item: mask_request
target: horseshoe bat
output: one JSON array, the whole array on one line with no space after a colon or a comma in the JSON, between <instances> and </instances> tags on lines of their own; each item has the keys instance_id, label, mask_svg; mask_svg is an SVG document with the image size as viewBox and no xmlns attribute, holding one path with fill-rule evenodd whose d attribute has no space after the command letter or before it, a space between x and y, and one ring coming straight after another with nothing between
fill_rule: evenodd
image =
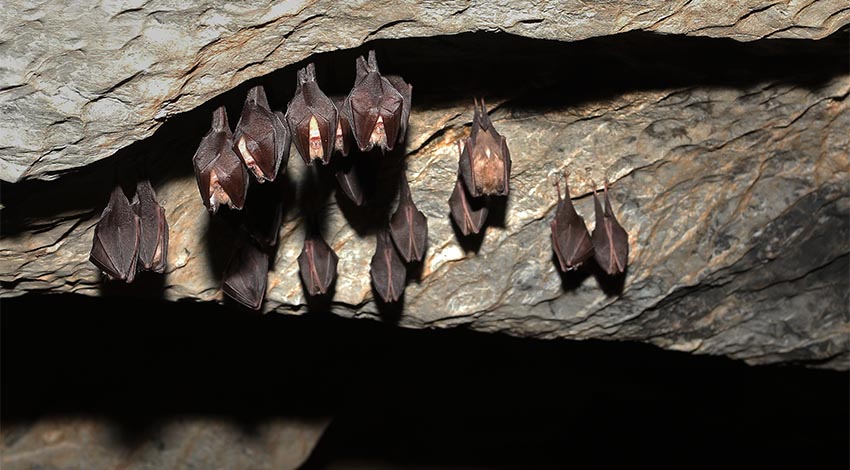
<instances>
[{"instance_id":1,"label":"horseshoe bat","mask_svg":"<svg viewBox=\"0 0 850 470\"><path fill-rule=\"evenodd\" d=\"M330 98L337 111L338 119L338 123L335 136L334 150L338 152L343 156L348 156L350 151L351 141L353 137L350 123L350 119L344 111L344 107L345 97L338 96Z\"/></svg>"},{"instance_id":2,"label":"horseshoe bat","mask_svg":"<svg viewBox=\"0 0 850 470\"><path fill-rule=\"evenodd\" d=\"M608 183L607 178L604 184L604 210L596 194L595 185L593 193L595 208L596 225L592 234L592 240L595 259L599 265L608 275L616 275L624 272L627 265L629 246L627 233L615 218L608 194Z\"/></svg>"},{"instance_id":3,"label":"horseshoe bat","mask_svg":"<svg viewBox=\"0 0 850 470\"><path fill-rule=\"evenodd\" d=\"M564 199L561 198L560 186L558 181L554 182L559 199L554 217L550 224L552 244L562 271L574 270L593 255L593 245L583 218L577 214L571 201L569 187L567 179L568 175L565 172L564 177L565 190Z\"/></svg>"},{"instance_id":4,"label":"horseshoe bat","mask_svg":"<svg viewBox=\"0 0 850 470\"><path fill-rule=\"evenodd\" d=\"M140 221L140 230L138 254L138 261L139 269L161 273L165 271L167 260L167 253L169 237L168 225L165 216L164 208L157 202L154 191L149 181L145 179L137 183L136 196L138 200L133 207Z\"/></svg>"},{"instance_id":5,"label":"horseshoe bat","mask_svg":"<svg viewBox=\"0 0 850 470\"><path fill-rule=\"evenodd\" d=\"M373 287L383 301L389 303L399 300L404 291L406 279L406 268L398 254L387 230L381 230L377 236L376 252L373 256L370 265L370 271Z\"/></svg>"},{"instance_id":6,"label":"horseshoe bat","mask_svg":"<svg viewBox=\"0 0 850 470\"><path fill-rule=\"evenodd\" d=\"M246 197L249 180L248 172L240 159L233 150L233 136L230 129L225 108L221 106L213 112L212 129L204 136L198 149L193 157L193 162L196 178L203 201L209 212L216 213L221 203L238 210L242 209Z\"/></svg>"},{"instance_id":7,"label":"horseshoe bat","mask_svg":"<svg viewBox=\"0 0 850 470\"><path fill-rule=\"evenodd\" d=\"M242 112L234 133L235 150L247 167L254 175L258 182L274 181L279 172L281 166L285 167L288 161L291 141L291 136L288 128L282 119L280 114L271 111L264 88L260 86L255 86L249 90Z\"/></svg>"},{"instance_id":8,"label":"horseshoe bat","mask_svg":"<svg viewBox=\"0 0 850 470\"><path fill-rule=\"evenodd\" d=\"M369 51L367 60L360 56L356 61L356 77L354 85L344 103L345 114L349 117L353 135L360 150L365 152L376 146L388 151L392 150L397 143L403 142L411 104L412 87L399 77L383 77L379 71L374 51Z\"/></svg>"},{"instance_id":9,"label":"horseshoe bat","mask_svg":"<svg viewBox=\"0 0 850 470\"><path fill-rule=\"evenodd\" d=\"M238 244L236 251L230 260L224 274L222 290L226 294L243 305L257 311L261 306L265 295L269 265L269 254L252 242L247 234L243 233Z\"/></svg>"},{"instance_id":10,"label":"horseshoe bat","mask_svg":"<svg viewBox=\"0 0 850 470\"><path fill-rule=\"evenodd\" d=\"M354 162L348 159L339 163L335 172L335 176L340 187L345 195L357 206L362 205L364 198L363 192L354 163Z\"/></svg>"},{"instance_id":11,"label":"horseshoe bat","mask_svg":"<svg viewBox=\"0 0 850 470\"><path fill-rule=\"evenodd\" d=\"M297 84L295 95L287 106L286 119L292 132L295 145L305 164L312 165L315 160L321 160L323 164L329 164L336 140L337 130L339 126L337 109L333 102L322 92L317 83L314 63L311 63L297 72Z\"/></svg>"},{"instance_id":12,"label":"horseshoe bat","mask_svg":"<svg viewBox=\"0 0 850 470\"><path fill-rule=\"evenodd\" d=\"M330 286L336 278L337 272L338 256L321 236L306 236L304 242L303 249L298 258L301 278L307 292L311 296L325 294Z\"/></svg>"},{"instance_id":13,"label":"horseshoe bat","mask_svg":"<svg viewBox=\"0 0 850 470\"><path fill-rule=\"evenodd\" d=\"M398 207L395 213L390 218L390 234L401 257L408 263L414 261L421 261L425 253L427 241L427 218L422 212L418 210L413 200L406 175L402 172Z\"/></svg>"},{"instance_id":14,"label":"horseshoe bat","mask_svg":"<svg viewBox=\"0 0 850 470\"><path fill-rule=\"evenodd\" d=\"M98 267L112 279L119 279L129 283L133 281L135 276L140 242L140 221L129 202L120 185L116 185L111 194L109 202L102 213L101 218L95 228L89 260Z\"/></svg>"},{"instance_id":15,"label":"horseshoe bat","mask_svg":"<svg viewBox=\"0 0 850 470\"><path fill-rule=\"evenodd\" d=\"M455 186L449 200L449 204L451 215L461 232L465 236L472 234L478 234L485 222L488 214L488 209L483 198L471 198L462 182L461 176L458 175Z\"/></svg>"},{"instance_id":16,"label":"horseshoe bat","mask_svg":"<svg viewBox=\"0 0 850 470\"><path fill-rule=\"evenodd\" d=\"M470 195L477 197L484 195L498 195L505 196L509 194L510 186L509 182L511 166L511 159L505 138L496 131L489 118L483 101L474 100L474 116L470 135L465 141L465 145L461 151L459 165L461 174Z\"/></svg>"}]
</instances>

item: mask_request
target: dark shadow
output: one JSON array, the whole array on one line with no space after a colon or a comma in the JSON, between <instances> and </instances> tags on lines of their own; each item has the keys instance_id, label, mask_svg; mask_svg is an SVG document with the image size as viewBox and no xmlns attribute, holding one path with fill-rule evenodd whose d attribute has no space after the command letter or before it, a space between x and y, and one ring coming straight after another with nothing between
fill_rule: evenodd
<instances>
[{"instance_id":1,"label":"dark shadow","mask_svg":"<svg viewBox=\"0 0 850 470\"><path fill-rule=\"evenodd\" d=\"M416 260L406 263L406 285L411 283L415 283L419 284L421 282L424 266L424 261L414 261ZM422 259L424 260L427 255L427 247L426 252Z\"/></svg>"},{"instance_id":2,"label":"dark shadow","mask_svg":"<svg viewBox=\"0 0 850 470\"><path fill-rule=\"evenodd\" d=\"M478 234L472 233L468 235L464 235L452 216L449 213L448 218L450 219L452 228L456 239L463 250L468 253L471 252L477 254L480 250L486 233L487 223L485 222Z\"/></svg>"},{"instance_id":3,"label":"dark shadow","mask_svg":"<svg viewBox=\"0 0 850 470\"><path fill-rule=\"evenodd\" d=\"M316 295L310 295L307 287L304 283L303 279L299 275L302 287L303 296L307 305L308 314L317 315L331 315L332 302L336 291L337 278L334 278L327 290L324 294Z\"/></svg>"},{"instance_id":4,"label":"dark shadow","mask_svg":"<svg viewBox=\"0 0 850 470\"><path fill-rule=\"evenodd\" d=\"M609 297L617 296L621 295L624 289L625 282L628 272L628 264L623 272L615 275L608 275L592 257L583 267L589 271L593 276L601 290Z\"/></svg>"},{"instance_id":5,"label":"dark shadow","mask_svg":"<svg viewBox=\"0 0 850 470\"><path fill-rule=\"evenodd\" d=\"M487 227L493 227L506 228L506 220L508 200L510 196L491 196L486 198L486 202L488 209L488 213L484 228L482 228L482 232Z\"/></svg>"},{"instance_id":6,"label":"dark shadow","mask_svg":"<svg viewBox=\"0 0 850 470\"><path fill-rule=\"evenodd\" d=\"M587 278L591 276L590 268L586 265L590 263L596 263L591 260L589 260L576 269L565 272L560 269L560 263L553 249L552 256L552 262L561 279L561 286L563 291L568 292L579 288Z\"/></svg>"},{"instance_id":7,"label":"dark shadow","mask_svg":"<svg viewBox=\"0 0 850 470\"><path fill-rule=\"evenodd\" d=\"M155 299L163 300L165 283L163 274L149 271L141 271L136 273L133 283L128 283L118 280L107 280L107 276L101 272L101 280L99 287L102 295L107 296Z\"/></svg>"},{"instance_id":8,"label":"dark shadow","mask_svg":"<svg viewBox=\"0 0 850 470\"><path fill-rule=\"evenodd\" d=\"M382 321L389 325L394 326L398 324L403 313L406 293L404 291L396 302L386 302L381 299L377 292L372 288L374 300L377 309Z\"/></svg>"},{"instance_id":9,"label":"dark shadow","mask_svg":"<svg viewBox=\"0 0 850 470\"><path fill-rule=\"evenodd\" d=\"M240 226L244 215L239 211L232 210L226 207L221 207L216 214L210 214L205 210L198 216L207 218L204 239L205 256L208 260L208 274L215 280L217 285L221 285L226 268L237 249L237 241L240 236Z\"/></svg>"}]
</instances>

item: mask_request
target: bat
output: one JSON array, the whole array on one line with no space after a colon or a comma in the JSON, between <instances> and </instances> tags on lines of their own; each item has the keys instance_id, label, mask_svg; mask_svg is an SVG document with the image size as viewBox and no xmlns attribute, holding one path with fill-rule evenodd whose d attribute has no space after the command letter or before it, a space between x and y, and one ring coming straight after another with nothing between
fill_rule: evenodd
<instances>
[{"instance_id":1,"label":"bat","mask_svg":"<svg viewBox=\"0 0 850 470\"><path fill-rule=\"evenodd\" d=\"M356 77L354 85L344 103L344 112L349 118L352 132L359 149L364 152L370 150L376 145L384 150L391 151L397 143L403 142L408 123L412 88L399 77L383 77L379 71L374 51L369 51L367 60L360 56L356 61Z\"/></svg>"},{"instance_id":2,"label":"bat","mask_svg":"<svg viewBox=\"0 0 850 470\"><path fill-rule=\"evenodd\" d=\"M298 258L301 278L308 294L312 296L325 294L335 279L337 274L338 257L331 247L319 236L306 236L302 251Z\"/></svg>"},{"instance_id":3,"label":"bat","mask_svg":"<svg viewBox=\"0 0 850 470\"><path fill-rule=\"evenodd\" d=\"M595 188L593 193L595 208L596 225L591 236L595 259L599 265L607 274L612 275L623 273L627 265L629 246L627 233L615 218L608 194L608 183L607 178L604 185L604 211L596 194Z\"/></svg>"},{"instance_id":4,"label":"bat","mask_svg":"<svg viewBox=\"0 0 850 470\"><path fill-rule=\"evenodd\" d=\"M140 221L129 202L120 185L116 185L111 194L109 202L103 211L100 220L95 228L90 257L90 261L98 267L112 279L119 279L129 283L133 281L135 276L140 242Z\"/></svg>"},{"instance_id":5,"label":"bat","mask_svg":"<svg viewBox=\"0 0 850 470\"><path fill-rule=\"evenodd\" d=\"M249 180L248 172L240 159L233 150L233 136L230 129L225 108L222 106L214 111L211 130L204 136L198 149L193 157L193 162L196 178L203 201L209 212L215 214L222 203L233 209L241 210L245 201Z\"/></svg>"},{"instance_id":6,"label":"bat","mask_svg":"<svg viewBox=\"0 0 850 470\"><path fill-rule=\"evenodd\" d=\"M140 222L140 229L138 255L137 263L140 270L153 271L159 273L164 272L167 262L167 253L169 237L168 225L165 216L164 208L157 201L153 188L148 180L144 179L137 183L136 194L137 202L132 206Z\"/></svg>"},{"instance_id":7,"label":"bat","mask_svg":"<svg viewBox=\"0 0 850 470\"><path fill-rule=\"evenodd\" d=\"M566 172L563 176L565 187L565 194L562 200L561 195L559 181L554 182L559 199L554 217L550 224L552 245L560 265L560 269L564 272L575 269L593 255L593 243L586 227L584 219L576 212L571 200L567 177Z\"/></svg>"},{"instance_id":8,"label":"bat","mask_svg":"<svg viewBox=\"0 0 850 470\"><path fill-rule=\"evenodd\" d=\"M236 251L230 260L224 274L222 290L226 294L243 305L257 311L261 306L265 295L269 265L269 254L251 241L247 234L243 234L239 241Z\"/></svg>"},{"instance_id":9,"label":"bat","mask_svg":"<svg viewBox=\"0 0 850 470\"><path fill-rule=\"evenodd\" d=\"M397 253L390 236L387 230L381 230L377 236L376 251L372 258L370 265L370 271L373 287L384 302L390 303L399 300L404 291L406 279L406 267Z\"/></svg>"},{"instance_id":10,"label":"bat","mask_svg":"<svg viewBox=\"0 0 850 470\"><path fill-rule=\"evenodd\" d=\"M505 196L509 194L510 188L509 182L511 166L510 154L505 138L496 131L489 118L483 100L479 103L474 99L474 116L470 135L465 141L465 145L462 150L459 163L460 171L466 186L471 196L476 197L484 195L498 195Z\"/></svg>"},{"instance_id":11,"label":"bat","mask_svg":"<svg viewBox=\"0 0 850 470\"><path fill-rule=\"evenodd\" d=\"M331 97L331 99L337 111L338 119L338 123L336 131L336 136L334 144L334 150L338 152L343 156L348 156L350 151L351 141L353 137L350 123L350 119L344 111L344 107L345 97L341 96Z\"/></svg>"},{"instance_id":12,"label":"bat","mask_svg":"<svg viewBox=\"0 0 850 470\"><path fill-rule=\"evenodd\" d=\"M471 234L478 234L485 222L488 214L488 209L486 205L486 201L482 198L472 198L468 193L459 174L454 189L449 199L450 212L453 219L464 236L468 236Z\"/></svg>"},{"instance_id":13,"label":"bat","mask_svg":"<svg viewBox=\"0 0 850 470\"><path fill-rule=\"evenodd\" d=\"M328 164L335 146L337 129L339 125L337 108L331 100L322 92L317 83L314 63L311 63L297 72L297 86L295 95L289 103L285 117L293 136L294 143L305 164L312 165L315 160L321 160L323 164Z\"/></svg>"},{"instance_id":14,"label":"bat","mask_svg":"<svg viewBox=\"0 0 850 470\"><path fill-rule=\"evenodd\" d=\"M345 195L357 206L362 205L364 198L363 192L354 163L349 158L339 163L335 172L335 176L340 187Z\"/></svg>"},{"instance_id":15,"label":"bat","mask_svg":"<svg viewBox=\"0 0 850 470\"><path fill-rule=\"evenodd\" d=\"M421 261L425 253L427 241L427 218L422 212L418 210L413 200L406 175L402 172L398 207L395 213L390 218L390 233L398 252L405 262Z\"/></svg>"},{"instance_id":16,"label":"bat","mask_svg":"<svg viewBox=\"0 0 850 470\"><path fill-rule=\"evenodd\" d=\"M233 136L235 150L249 170L253 173L258 182L274 181L282 165L285 169L288 160L291 143L291 137L289 129L280 113L271 112L264 88L260 86L255 86L249 90L242 112Z\"/></svg>"}]
</instances>

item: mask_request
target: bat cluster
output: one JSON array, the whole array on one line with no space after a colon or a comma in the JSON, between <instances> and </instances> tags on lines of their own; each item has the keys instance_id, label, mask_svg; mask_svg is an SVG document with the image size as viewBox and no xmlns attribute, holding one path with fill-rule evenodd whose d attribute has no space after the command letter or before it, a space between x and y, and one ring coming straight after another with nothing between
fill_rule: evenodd
<instances>
[{"instance_id":1,"label":"bat cluster","mask_svg":"<svg viewBox=\"0 0 850 470\"><path fill-rule=\"evenodd\" d=\"M168 228L163 207L157 202L154 191L149 181L145 179L138 182L132 204L128 199L120 185L116 185L96 227L89 259L111 278L123 280L128 283L133 282L138 271L164 272L166 265L168 242Z\"/></svg>"},{"instance_id":2,"label":"bat cluster","mask_svg":"<svg viewBox=\"0 0 850 470\"><path fill-rule=\"evenodd\" d=\"M597 196L595 186L593 192L596 222L592 235L587 230L584 219L577 213L571 201L566 173L564 177L565 197L562 199L559 182L555 182L558 198L558 203L554 217L550 224L552 243L561 270L565 272L576 269L592 256L605 273L612 276L624 273L627 264L629 246L627 233L615 218L608 194L608 181L604 185L604 209Z\"/></svg>"},{"instance_id":3,"label":"bat cluster","mask_svg":"<svg viewBox=\"0 0 850 470\"><path fill-rule=\"evenodd\" d=\"M488 206L489 196L508 196L510 189L510 179L511 160L505 137L498 133L490 120L483 101L474 100L474 116L470 135L463 144L458 142L460 154L458 176L449 201L451 215L463 235L478 234L485 223L489 211Z\"/></svg>"}]
</instances>

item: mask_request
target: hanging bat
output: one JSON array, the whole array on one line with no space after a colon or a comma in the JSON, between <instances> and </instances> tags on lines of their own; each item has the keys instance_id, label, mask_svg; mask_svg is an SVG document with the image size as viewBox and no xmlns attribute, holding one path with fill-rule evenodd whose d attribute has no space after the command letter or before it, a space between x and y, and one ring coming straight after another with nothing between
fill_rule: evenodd
<instances>
[{"instance_id":1,"label":"hanging bat","mask_svg":"<svg viewBox=\"0 0 850 470\"><path fill-rule=\"evenodd\" d=\"M464 236L468 236L471 234L478 234L485 222L488 214L488 209L484 198L472 198L463 184L459 174L455 186L449 200L450 211L453 219Z\"/></svg>"},{"instance_id":2,"label":"hanging bat","mask_svg":"<svg viewBox=\"0 0 850 470\"><path fill-rule=\"evenodd\" d=\"M567 178L568 174L563 175L565 186L565 194L562 200L559 183L556 179L555 185L558 196L558 202L554 218L550 224L552 244L560 265L560 269L564 272L575 269L593 255L593 245L583 218L577 214L571 200Z\"/></svg>"},{"instance_id":3,"label":"hanging bat","mask_svg":"<svg viewBox=\"0 0 850 470\"><path fill-rule=\"evenodd\" d=\"M332 101L322 92L317 83L314 64L311 63L297 72L297 86L295 95L287 106L286 119L292 132L295 145L305 164L312 165L314 160L321 160L323 164L329 164L336 140L336 133L339 125L337 109Z\"/></svg>"},{"instance_id":4,"label":"hanging bat","mask_svg":"<svg viewBox=\"0 0 850 470\"><path fill-rule=\"evenodd\" d=\"M465 141L465 145L461 151L459 166L465 184L470 194L474 197L485 195L498 195L505 196L509 194L510 186L509 182L511 166L510 154L504 137L495 130L489 118L483 100L479 103L474 99L474 116L470 135Z\"/></svg>"},{"instance_id":5,"label":"hanging bat","mask_svg":"<svg viewBox=\"0 0 850 470\"><path fill-rule=\"evenodd\" d=\"M345 113L349 118L353 134L359 149L364 152L370 150L376 145L386 151L392 150L397 143L403 142L409 116L412 87L404 82L400 77L393 77L391 81L380 74L374 51L369 51L368 60L360 56L356 61L356 76L355 83L344 104Z\"/></svg>"},{"instance_id":6,"label":"hanging bat","mask_svg":"<svg viewBox=\"0 0 850 470\"><path fill-rule=\"evenodd\" d=\"M111 194L110 200L102 213L101 218L95 228L90 257L90 261L98 267L112 279L119 279L129 283L133 281L135 276L140 242L140 221L129 202L120 185L116 185Z\"/></svg>"},{"instance_id":7,"label":"hanging bat","mask_svg":"<svg viewBox=\"0 0 850 470\"><path fill-rule=\"evenodd\" d=\"M198 149L193 157L193 162L196 178L203 201L209 212L216 213L221 203L238 210L242 209L246 197L249 180L248 172L240 159L233 150L233 137L229 126L225 107L221 106L213 112L212 129L204 136Z\"/></svg>"},{"instance_id":8,"label":"hanging bat","mask_svg":"<svg viewBox=\"0 0 850 470\"><path fill-rule=\"evenodd\" d=\"M377 236L376 251L372 258L370 265L370 271L373 287L384 302L394 302L400 299L404 291L406 279L406 267L397 253L389 234L386 230L381 230Z\"/></svg>"},{"instance_id":9,"label":"hanging bat","mask_svg":"<svg viewBox=\"0 0 850 470\"><path fill-rule=\"evenodd\" d=\"M243 234L239 241L236 251L230 260L224 274L222 290L226 294L243 305L257 311L261 306L265 295L269 265L269 254L251 241L247 235Z\"/></svg>"},{"instance_id":10,"label":"hanging bat","mask_svg":"<svg viewBox=\"0 0 850 470\"><path fill-rule=\"evenodd\" d=\"M362 205L364 198L363 192L354 162L350 159L346 159L342 161L339 161L335 171L335 176L340 187L345 195L357 206Z\"/></svg>"},{"instance_id":11,"label":"hanging bat","mask_svg":"<svg viewBox=\"0 0 850 470\"><path fill-rule=\"evenodd\" d=\"M242 112L234 133L235 150L245 164L260 183L267 181L274 181L280 170L281 166L285 168L288 161L291 142L291 136L288 128L280 113L271 112L264 88L260 86L255 86L249 90Z\"/></svg>"},{"instance_id":12,"label":"hanging bat","mask_svg":"<svg viewBox=\"0 0 850 470\"><path fill-rule=\"evenodd\" d=\"M395 213L390 218L390 233L401 257L408 263L414 261L421 261L425 253L427 241L427 218L422 212L418 210L413 200L406 175L402 172L398 207Z\"/></svg>"},{"instance_id":13,"label":"hanging bat","mask_svg":"<svg viewBox=\"0 0 850 470\"><path fill-rule=\"evenodd\" d=\"M599 265L608 275L616 275L624 272L627 265L629 246L627 233L615 218L608 194L608 183L607 178L604 185L604 211L594 189L593 195L595 206L596 225L592 234L592 241L595 259Z\"/></svg>"},{"instance_id":14,"label":"hanging bat","mask_svg":"<svg viewBox=\"0 0 850 470\"><path fill-rule=\"evenodd\" d=\"M166 268L169 233L164 209L157 201L153 188L148 180L144 179L137 183L136 194L137 202L132 206L140 221L140 229L138 257L139 270L153 271L161 274Z\"/></svg>"},{"instance_id":15,"label":"hanging bat","mask_svg":"<svg viewBox=\"0 0 850 470\"><path fill-rule=\"evenodd\" d=\"M338 256L321 236L306 236L302 251L298 258L301 278L307 293L311 296L321 295L326 293L333 282L336 278L337 272Z\"/></svg>"},{"instance_id":16,"label":"hanging bat","mask_svg":"<svg viewBox=\"0 0 850 470\"><path fill-rule=\"evenodd\" d=\"M338 152L343 156L348 156L353 137L350 123L350 119L344 111L345 96L336 96L331 98L332 101L337 111L338 121L336 132L336 136L334 144L334 150Z\"/></svg>"}]
</instances>

